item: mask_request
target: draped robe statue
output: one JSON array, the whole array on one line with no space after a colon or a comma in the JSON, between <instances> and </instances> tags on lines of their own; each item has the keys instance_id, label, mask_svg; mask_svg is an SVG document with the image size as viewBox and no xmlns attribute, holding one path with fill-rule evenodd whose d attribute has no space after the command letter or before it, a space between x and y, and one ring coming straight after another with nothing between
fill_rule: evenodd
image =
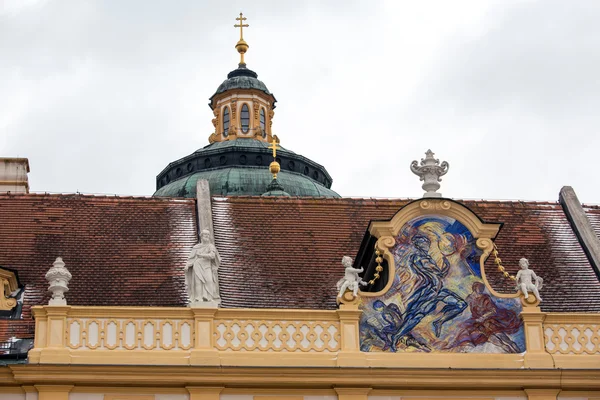
<instances>
[{"instance_id":1,"label":"draped robe statue","mask_svg":"<svg viewBox=\"0 0 600 400\"><path fill-rule=\"evenodd\" d=\"M218 282L218 269L220 265L221 259L216 247L212 244L210 234L208 230L201 231L201 241L193 247L188 258L185 269L185 276L186 288L189 298L190 305L201 305L204 303L219 305L220 301Z\"/></svg>"}]
</instances>

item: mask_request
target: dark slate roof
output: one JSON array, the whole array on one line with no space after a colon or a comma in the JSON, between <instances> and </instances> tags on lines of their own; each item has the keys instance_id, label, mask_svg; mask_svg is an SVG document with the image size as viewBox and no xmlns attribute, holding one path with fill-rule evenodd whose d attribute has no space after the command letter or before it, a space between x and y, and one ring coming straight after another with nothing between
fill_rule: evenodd
<instances>
[{"instance_id":1,"label":"dark slate roof","mask_svg":"<svg viewBox=\"0 0 600 400\"><path fill-rule=\"evenodd\" d=\"M38 195L34 194L12 195L0 194L0 265L17 271L21 283L25 285L24 301L22 320L0 320L0 343L11 337L24 338L33 336L33 322L30 309L32 305L47 304L49 297L44 276L57 256L61 256L73 277L69 285L68 305L185 306L185 293L183 268L190 248L197 242L195 201L191 199L133 198L121 197L102 197L75 195Z\"/></svg>"},{"instance_id":2,"label":"dark slate roof","mask_svg":"<svg viewBox=\"0 0 600 400\"><path fill-rule=\"evenodd\" d=\"M232 89L253 89L261 91L273 97L274 102L276 102L275 98L263 82L257 79L257 73L245 67L244 65L229 73L226 80L219 86L214 94L210 98L212 108L212 99L219 94Z\"/></svg>"},{"instance_id":3,"label":"dark slate roof","mask_svg":"<svg viewBox=\"0 0 600 400\"><path fill-rule=\"evenodd\" d=\"M213 214L216 242L223 259L220 276L223 307L310 308L335 309L335 284L342 274L341 259L343 255L355 256L370 220L390 219L409 200L361 199L325 199L231 197L213 199ZM465 205L487 222L502 222L503 226L496 240L504 266L512 275L518 271L518 259L527 256L533 269L545 279L542 309L549 312L600 312L600 284L559 203L464 201ZM506 280L496 271L492 260L488 260L487 272L492 285L499 291L514 291L514 284Z\"/></svg>"}]
</instances>

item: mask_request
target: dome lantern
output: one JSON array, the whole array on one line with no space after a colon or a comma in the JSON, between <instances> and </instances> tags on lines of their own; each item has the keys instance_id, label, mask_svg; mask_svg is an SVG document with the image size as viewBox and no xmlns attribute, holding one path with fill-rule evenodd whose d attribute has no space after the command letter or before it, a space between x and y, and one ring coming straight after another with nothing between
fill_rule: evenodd
<instances>
[{"instance_id":1,"label":"dome lantern","mask_svg":"<svg viewBox=\"0 0 600 400\"><path fill-rule=\"evenodd\" d=\"M172 162L156 177L156 197L196 197L196 182L201 179L209 181L210 191L213 195L228 196L247 195L333 197L341 197L331 189L332 178L323 166L288 149L268 147L274 142L276 147L280 140L272 132L272 124L276 99L263 82L258 79L258 74L247 68L244 57L249 47L243 37L243 28L247 27L246 19L241 12L234 27L240 28L240 38L235 47L241 56L238 68L228 73L227 78L210 98L209 104L214 114L212 121L215 130L210 136L208 145L181 159Z\"/></svg>"}]
</instances>

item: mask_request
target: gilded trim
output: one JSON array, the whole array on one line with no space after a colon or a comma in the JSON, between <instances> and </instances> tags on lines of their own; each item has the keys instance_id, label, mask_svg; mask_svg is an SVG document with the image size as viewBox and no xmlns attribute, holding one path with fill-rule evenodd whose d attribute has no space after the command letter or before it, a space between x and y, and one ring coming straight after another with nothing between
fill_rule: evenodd
<instances>
[{"instance_id":1,"label":"gilded trim","mask_svg":"<svg viewBox=\"0 0 600 400\"><path fill-rule=\"evenodd\" d=\"M14 298L9 298L10 294L17 290L19 287L15 274L11 271L5 270L7 269L0 268L0 310L10 310L14 308L17 304L17 300Z\"/></svg>"},{"instance_id":2,"label":"gilded trim","mask_svg":"<svg viewBox=\"0 0 600 400\"><path fill-rule=\"evenodd\" d=\"M442 199L420 199L408 204L401 209L388 221L372 221L368 228L371 235L377 237L376 248L381 251L388 264L389 272L385 287L380 292L359 292L362 297L377 297L386 293L392 286L396 268L393 255L390 250L395 244L395 238L405 224L417 217L425 215L441 215L450 217L462 223L471 233L477 241L478 247L481 240L488 240L481 243L484 244L491 243L491 239L495 238L502 224L492 223L484 223L479 217L466 207L459 203ZM480 261L483 281L490 291L496 295L485 276L484 265L485 259L489 254L486 247ZM500 295L499 297L518 297L518 294L514 295Z\"/></svg>"}]
</instances>

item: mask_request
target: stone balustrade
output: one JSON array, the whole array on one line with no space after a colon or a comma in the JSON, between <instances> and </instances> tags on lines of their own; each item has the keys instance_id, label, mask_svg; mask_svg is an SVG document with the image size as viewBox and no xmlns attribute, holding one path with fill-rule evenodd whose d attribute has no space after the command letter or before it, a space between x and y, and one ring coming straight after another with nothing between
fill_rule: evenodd
<instances>
[{"instance_id":1,"label":"stone balustrade","mask_svg":"<svg viewBox=\"0 0 600 400\"><path fill-rule=\"evenodd\" d=\"M204 365L249 363L235 353L268 353L272 355L281 353L315 355L310 357L316 365L335 365L335 357L341 348L341 320L348 314L348 310L328 311L195 308L40 306L32 309L36 322L35 346L28 355L31 363L132 364L151 362L162 364L190 364ZM346 335L354 336L350 340L358 345L358 311L354 310L356 324ZM301 365L307 361L302 356L287 360L290 365Z\"/></svg>"},{"instance_id":2,"label":"stone balustrade","mask_svg":"<svg viewBox=\"0 0 600 400\"><path fill-rule=\"evenodd\" d=\"M39 306L32 309L36 322L35 346L29 353L29 363L45 364L189 365L224 366L322 366L458 368L480 368L483 362L490 368L583 368L600 365L600 314L545 314L537 307L525 307L521 314L524 324L527 350L525 354L492 354L472 353L360 352L358 329L361 312L356 304L343 304L339 310L324 311L316 310L228 309L206 308Z\"/></svg>"},{"instance_id":3,"label":"stone balustrade","mask_svg":"<svg viewBox=\"0 0 600 400\"><path fill-rule=\"evenodd\" d=\"M546 315L544 322L545 347L547 352L553 355L600 355L600 314L568 314L552 313Z\"/></svg>"}]
</instances>

